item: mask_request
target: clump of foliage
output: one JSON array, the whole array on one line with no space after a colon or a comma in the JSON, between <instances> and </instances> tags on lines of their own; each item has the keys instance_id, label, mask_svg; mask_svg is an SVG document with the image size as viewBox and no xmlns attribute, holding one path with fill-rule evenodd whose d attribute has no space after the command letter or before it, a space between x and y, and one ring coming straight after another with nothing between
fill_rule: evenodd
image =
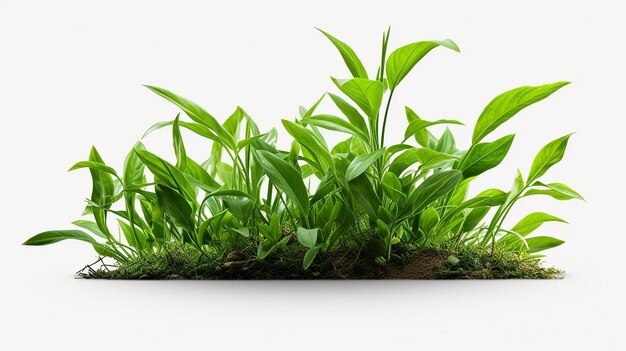
<instances>
[{"instance_id":1,"label":"clump of foliage","mask_svg":"<svg viewBox=\"0 0 626 351\"><path fill-rule=\"evenodd\" d=\"M408 124L403 139L396 143L385 143L387 121L400 119L389 114L394 93L416 64L433 49L442 47L458 53L459 49L452 40L422 41L403 46L388 54L389 31L383 32L380 65L372 78L350 46L321 30L339 51L352 76L348 79L330 78L341 95L327 92L310 108L300 107L298 118L282 121L283 127L293 139L289 150L278 150L276 128L262 133L252 118L240 106L222 123L196 103L163 88L146 86L152 91L178 107L189 120L177 117L154 125L143 136L170 126L176 162L170 162L149 151L139 142L131 149L120 173L107 165L94 147L88 159L75 164L70 170L88 169L92 178L92 191L83 215L93 217L72 222L82 230L56 230L40 233L26 241L24 245L45 245L68 239L82 240L92 245L99 255L110 257L122 264L167 254L172 245L183 247L208 262L216 262L233 252L251 252L258 261L278 260L286 253L298 256L304 271L321 256L330 257L338 250L351 250L379 265L388 264L395 253L410 247L424 249L452 245L493 255L507 253L523 261L542 257L538 253L562 244L562 239L532 235L544 222L566 222L544 212L532 212L511 228L503 226L505 219L515 204L524 197L544 195L558 200L583 199L578 193L564 184L543 182L543 175L562 159L571 133L546 144L537 154L528 173L517 171L510 189L486 189L474 197L468 198L469 184L483 173L499 165L508 153L515 135L490 138L497 128L525 108L546 98L567 84L563 82L516 88L498 95L484 109L474 125L471 146L459 149L450 128L437 137L428 128L435 125L463 125L457 120L424 120L407 105L405 112ZM187 155L180 129L187 129L211 143L211 151L206 160L193 160ZM321 130L345 133L346 139L330 147ZM317 111L322 99L330 99L337 108L335 112L322 113Z\"/></svg>"}]
</instances>

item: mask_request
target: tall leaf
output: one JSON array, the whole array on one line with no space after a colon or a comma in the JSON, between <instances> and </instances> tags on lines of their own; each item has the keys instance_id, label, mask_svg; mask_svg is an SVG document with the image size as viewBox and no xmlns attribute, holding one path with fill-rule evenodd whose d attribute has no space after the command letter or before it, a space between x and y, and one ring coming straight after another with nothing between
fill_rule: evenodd
<instances>
[{"instance_id":1,"label":"tall leaf","mask_svg":"<svg viewBox=\"0 0 626 351\"><path fill-rule=\"evenodd\" d=\"M377 160L385 153L385 149L380 149L371 153L359 155L354 158L349 165L346 171L346 181L349 182L362 174Z\"/></svg>"},{"instance_id":2,"label":"tall leaf","mask_svg":"<svg viewBox=\"0 0 626 351\"><path fill-rule=\"evenodd\" d=\"M362 63L354 51L348 45L326 32L318 28L316 28L328 38L339 51L346 65L350 71L353 77L358 78L368 79L367 73Z\"/></svg>"}]
</instances>

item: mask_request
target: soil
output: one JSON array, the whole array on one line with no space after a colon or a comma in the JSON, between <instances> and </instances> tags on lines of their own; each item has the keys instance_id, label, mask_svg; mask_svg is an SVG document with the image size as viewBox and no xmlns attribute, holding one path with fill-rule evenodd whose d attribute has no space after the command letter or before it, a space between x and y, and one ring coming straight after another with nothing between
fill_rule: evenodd
<instances>
[{"instance_id":1,"label":"soil","mask_svg":"<svg viewBox=\"0 0 626 351\"><path fill-rule=\"evenodd\" d=\"M556 269L542 267L539 260L521 260L517 256L507 253L500 253L496 255L480 251L465 251L452 253L446 250L428 249L405 253L400 256L395 256L386 264L378 263L370 257L364 257L352 251L337 251L331 256L321 258L307 270L303 270L299 259L284 257L261 260L242 252L230 252L222 262L204 262L201 256L196 256L184 249L177 249L163 255L140 259L113 268L109 265L103 267L102 260L98 260L99 268L95 269L93 265L87 266L78 275L83 278L108 279L143 279L162 280L185 279L234 280L274 280L331 279L503 279L510 278L533 279L549 279L562 277L562 272Z\"/></svg>"}]
</instances>

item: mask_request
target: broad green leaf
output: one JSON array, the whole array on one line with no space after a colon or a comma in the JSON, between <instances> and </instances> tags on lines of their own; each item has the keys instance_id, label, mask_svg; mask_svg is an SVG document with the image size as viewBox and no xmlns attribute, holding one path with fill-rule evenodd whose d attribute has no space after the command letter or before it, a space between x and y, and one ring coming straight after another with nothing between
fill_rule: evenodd
<instances>
[{"instance_id":1,"label":"broad green leaf","mask_svg":"<svg viewBox=\"0 0 626 351\"><path fill-rule=\"evenodd\" d=\"M419 149L411 149L403 152L390 163L389 170L399 176L409 167L419 162L421 170L439 168L453 160L457 159L457 156L445 154L429 149L421 148Z\"/></svg>"},{"instance_id":2,"label":"broad green leaf","mask_svg":"<svg viewBox=\"0 0 626 351\"><path fill-rule=\"evenodd\" d=\"M450 129L446 127L446 128L440 139L437 142L434 149L436 151L447 154L455 154L459 151L456 147L456 142L454 137Z\"/></svg>"},{"instance_id":3,"label":"broad green leaf","mask_svg":"<svg viewBox=\"0 0 626 351\"><path fill-rule=\"evenodd\" d=\"M337 87L361 108L370 119L375 119L377 118L382 101L383 93L383 84L379 81L375 81L359 78L355 78L348 80L339 80L332 78Z\"/></svg>"},{"instance_id":4,"label":"broad green leaf","mask_svg":"<svg viewBox=\"0 0 626 351\"><path fill-rule=\"evenodd\" d=\"M375 162L384 154L384 149L380 149L371 153L359 155L354 158L349 165L346 171L346 181L349 182L364 173Z\"/></svg>"},{"instance_id":5,"label":"broad green leaf","mask_svg":"<svg viewBox=\"0 0 626 351\"><path fill-rule=\"evenodd\" d=\"M485 217L489 211L491 207L478 207L472 209L465 217L463 224L462 231L464 232L468 232L476 228Z\"/></svg>"},{"instance_id":6,"label":"broad green leaf","mask_svg":"<svg viewBox=\"0 0 626 351\"><path fill-rule=\"evenodd\" d=\"M419 226L423 233L428 234L436 226L440 219L437 211L433 208L428 208L421 214L420 219Z\"/></svg>"},{"instance_id":7,"label":"broad green leaf","mask_svg":"<svg viewBox=\"0 0 626 351\"><path fill-rule=\"evenodd\" d=\"M419 212L425 208L428 205L437 199L447 194L455 188L461 179L462 175L461 172L454 170L447 170L435 174L425 179L414 191L409 200L413 207L413 212Z\"/></svg>"},{"instance_id":8,"label":"broad green leaf","mask_svg":"<svg viewBox=\"0 0 626 351\"><path fill-rule=\"evenodd\" d=\"M452 206L461 204L466 198L469 189L469 185L476 177L469 177L471 178L466 178L462 180L456 188L452 195L448 201L448 206L453 205Z\"/></svg>"},{"instance_id":9,"label":"broad green leaf","mask_svg":"<svg viewBox=\"0 0 626 351\"><path fill-rule=\"evenodd\" d=\"M408 140L412 136L423 131L426 128L435 125L444 124L448 124L463 125L463 123L456 120L444 119L433 121L429 121L423 120L408 107L405 107L406 113L414 115L405 132L404 141Z\"/></svg>"},{"instance_id":10,"label":"broad green leaf","mask_svg":"<svg viewBox=\"0 0 626 351\"><path fill-rule=\"evenodd\" d=\"M536 212L530 214L526 216L515 225L511 230L518 233L523 236L525 236L531 233L538 228L545 222L557 222L568 223L562 219L543 212Z\"/></svg>"},{"instance_id":11,"label":"broad green leaf","mask_svg":"<svg viewBox=\"0 0 626 351\"><path fill-rule=\"evenodd\" d=\"M342 98L334 94L328 93L331 98L335 104L343 114L347 117L351 124L363 132L364 134L369 135L369 131L364 119L357 109L350 104Z\"/></svg>"},{"instance_id":12,"label":"broad green leaf","mask_svg":"<svg viewBox=\"0 0 626 351\"><path fill-rule=\"evenodd\" d=\"M326 147L320 143L312 131L296 123L286 120L282 120L283 125L289 134L310 152L319 161L324 161L319 165L324 167L327 166L332 165L332 159L330 154Z\"/></svg>"},{"instance_id":13,"label":"broad green leaf","mask_svg":"<svg viewBox=\"0 0 626 351\"><path fill-rule=\"evenodd\" d=\"M449 39L443 39L445 40L433 41L426 41L418 42L406 45L397 49L390 54L386 64L387 81L390 90L394 90L399 83L424 56L433 49L439 46L442 46L458 52L460 51L456 43Z\"/></svg>"},{"instance_id":14,"label":"broad green leaf","mask_svg":"<svg viewBox=\"0 0 626 351\"><path fill-rule=\"evenodd\" d=\"M512 134L499 139L493 142L473 144L468 153L463 157L458 169L463 172L463 176L467 178L476 176L499 165L505 157L511 146L515 136L516 135Z\"/></svg>"},{"instance_id":15,"label":"broad green leaf","mask_svg":"<svg viewBox=\"0 0 626 351\"><path fill-rule=\"evenodd\" d=\"M78 240L87 242L92 244L96 243L93 237L82 231L78 230L55 230L43 232L32 237L23 243L23 245L35 246L46 245L58 242L63 240L70 239Z\"/></svg>"},{"instance_id":16,"label":"broad green leaf","mask_svg":"<svg viewBox=\"0 0 626 351\"><path fill-rule=\"evenodd\" d=\"M362 139L363 141L368 142L369 138L369 135L365 133L349 122L339 117L331 115L324 114L322 115L316 115L303 119L302 122L308 124L334 131L342 132L356 136Z\"/></svg>"},{"instance_id":17,"label":"broad green leaf","mask_svg":"<svg viewBox=\"0 0 626 351\"><path fill-rule=\"evenodd\" d=\"M545 184L537 181L533 185L533 189L528 190L525 194L525 196L534 195L547 195L552 197L558 200L566 200L575 199L584 200L584 198L577 192L566 185L561 183L551 183ZM543 187L548 189L538 189L534 187Z\"/></svg>"},{"instance_id":18,"label":"broad green leaf","mask_svg":"<svg viewBox=\"0 0 626 351\"><path fill-rule=\"evenodd\" d=\"M319 251L319 247L312 247L307 250L304 256L303 263L303 267L306 271L309 268L316 256Z\"/></svg>"},{"instance_id":19,"label":"broad green leaf","mask_svg":"<svg viewBox=\"0 0 626 351\"><path fill-rule=\"evenodd\" d=\"M546 98L559 89L570 82L559 82L538 86L525 86L514 89L501 94L492 100L485 108L479 117L475 126L472 139L472 143L477 143L503 123L507 121L520 111L529 106Z\"/></svg>"},{"instance_id":20,"label":"broad green leaf","mask_svg":"<svg viewBox=\"0 0 626 351\"><path fill-rule=\"evenodd\" d=\"M186 165L187 157L186 152L181 133L179 123L179 116L177 115L174 121L172 130L173 136L173 146L176 157L177 162L175 167L182 171L186 170Z\"/></svg>"},{"instance_id":21,"label":"broad green leaf","mask_svg":"<svg viewBox=\"0 0 626 351\"><path fill-rule=\"evenodd\" d=\"M346 65L350 71L354 78L361 78L368 79L367 73L362 63L354 51L348 45L326 32L318 28L316 28L328 38L339 51Z\"/></svg>"},{"instance_id":22,"label":"broad green leaf","mask_svg":"<svg viewBox=\"0 0 626 351\"><path fill-rule=\"evenodd\" d=\"M316 245L318 236L319 228L308 229L300 227L297 227L296 233L298 240L302 245L308 248L312 248Z\"/></svg>"},{"instance_id":23,"label":"broad green leaf","mask_svg":"<svg viewBox=\"0 0 626 351\"><path fill-rule=\"evenodd\" d=\"M530 170L527 183L530 183L543 175L551 167L562 159L569 139L572 134L568 134L549 143L542 148L536 156Z\"/></svg>"},{"instance_id":24,"label":"broad green leaf","mask_svg":"<svg viewBox=\"0 0 626 351\"><path fill-rule=\"evenodd\" d=\"M167 100L181 108L190 118L196 122L206 126L216 133L217 135L224 144L232 149L236 146L235 141L231 134L212 116L205 110L194 102L192 101L177 95L165 89L153 86L146 85L146 87Z\"/></svg>"},{"instance_id":25,"label":"broad green leaf","mask_svg":"<svg viewBox=\"0 0 626 351\"><path fill-rule=\"evenodd\" d=\"M559 246L565 242L562 240L547 236L539 236L526 239L528 246L528 253L534 253L553 248Z\"/></svg>"},{"instance_id":26,"label":"broad green leaf","mask_svg":"<svg viewBox=\"0 0 626 351\"><path fill-rule=\"evenodd\" d=\"M362 174L348 183L348 187L351 194L372 220L376 218L376 211L380 204L380 200L375 192L372 184L366 174Z\"/></svg>"},{"instance_id":27,"label":"broad green leaf","mask_svg":"<svg viewBox=\"0 0 626 351\"><path fill-rule=\"evenodd\" d=\"M188 231L192 231L194 228L193 212L191 207L183 195L172 189L166 186L156 185L155 190L160 206L165 213L169 215L175 224L188 230Z\"/></svg>"},{"instance_id":28,"label":"broad green leaf","mask_svg":"<svg viewBox=\"0 0 626 351\"><path fill-rule=\"evenodd\" d=\"M296 205L303 216L307 216L309 209L309 199L307 189L299 172L290 164L279 157L266 151L256 151L256 155L259 161L259 164L263 169L269 178L272 184L285 193L289 198Z\"/></svg>"},{"instance_id":29,"label":"broad green leaf","mask_svg":"<svg viewBox=\"0 0 626 351\"><path fill-rule=\"evenodd\" d=\"M390 172L386 172L382 179L383 190L387 196L397 203L407 196L402 192L402 185L399 179L394 173Z\"/></svg>"}]
</instances>

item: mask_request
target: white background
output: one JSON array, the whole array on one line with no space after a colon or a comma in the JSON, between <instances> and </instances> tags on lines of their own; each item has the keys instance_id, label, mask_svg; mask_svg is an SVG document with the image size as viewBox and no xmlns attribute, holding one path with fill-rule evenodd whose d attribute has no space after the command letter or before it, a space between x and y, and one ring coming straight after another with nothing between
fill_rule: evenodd
<instances>
[{"instance_id":1,"label":"white background","mask_svg":"<svg viewBox=\"0 0 626 351\"><path fill-rule=\"evenodd\" d=\"M624 3L607 1L441 1L316 1L304 6L295 1L205 2L99 1L1 1L0 14L0 58L1 252L2 268L0 350L49 350L174 349L192 347L240 349L383 349L399 347L432 350L524 350L625 350L625 341L624 228L624 158L626 54L623 37L626 32ZM496 95L513 87L569 80L573 83L542 102L523 111L489 138L517 132L515 143L504 163L475 184L474 191L493 186L508 188L518 167L526 174L536 151L548 141L574 131L565 160L546 175L545 181L563 181L586 196L587 203L540 200L520 204L511 217L512 223L531 210L545 211L566 218L571 224L544 225L541 232L567 240L566 244L551 251L546 263L567 270L564 281L202 282L86 281L73 279L72 273L96 257L89 247L73 241L40 248L19 246L27 237L45 230L67 228L80 214L91 188L88 172L65 172L74 162L86 159L91 145L96 145L106 161L118 169L131 146L152 123L174 118L176 109L140 85L160 85L194 100L222 120L239 104L257 120L261 128L279 127L281 146L288 141L279 119L295 117L298 105L311 105L325 90L336 91L328 76L345 77L349 74L335 48L312 27L322 27L353 46L372 75L378 63L380 34L392 24L391 49L418 40L452 38L460 45L461 54L438 48L428 55L399 87L392 110L388 140L398 141L406 126L402 106L409 105L425 119L456 118L467 124L453 129L461 147L467 147L474 122L484 106ZM171 157L169 129L146 138L147 148ZM185 133L191 156L202 160L210 150L205 142ZM328 104L321 109L335 113Z\"/></svg>"}]
</instances>

